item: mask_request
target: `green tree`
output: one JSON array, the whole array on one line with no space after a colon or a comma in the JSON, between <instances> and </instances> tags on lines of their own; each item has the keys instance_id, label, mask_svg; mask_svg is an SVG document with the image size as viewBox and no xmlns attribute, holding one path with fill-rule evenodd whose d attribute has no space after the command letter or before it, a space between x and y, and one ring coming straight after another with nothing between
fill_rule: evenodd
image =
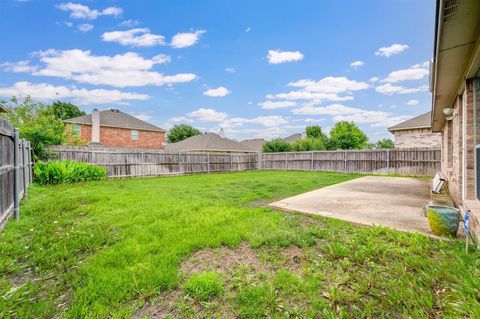
<instances>
[{"instance_id":1,"label":"green tree","mask_svg":"<svg viewBox=\"0 0 480 319\"><path fill-rule=\"evenodd\" d=\"M364 149L368 141L368 138L366 134L352 122L345 121L341 121L336 123L334 127L330 132L330 137L328 143L329 149Z\"/></svg>"},{"instance_id":2,"label":"green tree","mask_svg":"<svg viewBox=\"0 0 480 319\"><path fill-rule=\"evenodd\" d=\"M173 126L168 132L167 139L168 143L175 143L183 140L192 136L198 135L202 133L197 129L196 129L189 125L183 124Z\"/></svg>"},{"instance_id":3,"label":"green tree","mask_svg":"<svg viewBox=\"0 0 480 319\"><path fill-rule=\"evenodd\" d=\"M395 147L395 143L389 138L385 138L378 141L377 140L376 147L378 149L390 149Z\"/></svg>"},{"instance_id":4,"label":"green tree","mask_svg":"<svg viewBox=\"0 0 480 319\"><path fill-rule=\"evenodd\" d=\"M310 138L308 137L303 139L295 141L292 145L292 149L295 151L307 151L324 150L326 149L325 140L325 138Z\"/></svg>"},{"instance_id":5,"label":"green tree","mask_svg":"<svg viewBox=\"0 0 480 319\"><path fill-rule=\"evenodd\" d=\"M66 141L67 136L64 132L64 124L50 111L48 106L34 101L29 97L22 100L14 98L7 102L4 101L0 102L2 106L6 107L7 111L4 116L11 124L13 127L18 128L20 137L30 141L33 149L33 154L35 159L47 159L51 154L44 148L49 145L58 145Z\"/></svg>"},{"instance_id":6,"label":"green tree","mask_svg":"<svg viewBox=\"0 0 480 319\"><path fill-rule=\"evenodd\" d=\"M323 132L321 127L317 125L313 126L307 126L306 129L306 136L309 138L326 140L326 136Z\"/></svg>"},{"instance_id":7,"label":"green tree","mask_svg":"<svg viewBox=\"0 0 480 319\"><path fill-rule=\"evenodd\" d=\"M79 116L85 115L86 113L82 111L75 105L69 102L67 102L55 101L55 102L51 104L48 108L48 112L51 112L56 118L60 120L64 120L72 118Z\"/></svg>"},{"instance_id":8,"label":"green tree","mask_svg":"<svg viewBox=\"0 0 480 319\"><path fill-rule=\"evenodd\" d=\"M277 152L287 152L292 150L292 145L283 140L283 139L278 138L272 140L265 143L264 144L262 149L264 153Z\"/></svg>"}]
</instances>

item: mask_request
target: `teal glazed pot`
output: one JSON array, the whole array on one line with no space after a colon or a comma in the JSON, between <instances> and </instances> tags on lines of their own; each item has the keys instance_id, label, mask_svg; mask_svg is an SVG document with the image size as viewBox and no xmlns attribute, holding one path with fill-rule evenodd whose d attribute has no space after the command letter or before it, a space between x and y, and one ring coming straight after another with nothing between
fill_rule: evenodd
<instances>
[{"instance_id":1,"label":"teal glazed pot","mask_svg":"<svg viewBox=\"0 0 480 319\"><path fill-rule=\"evenodd\" d=\"M459 209L453 207L437 205L427 205L426 209L427 217L429 222L430 228L433 234L441 236L451 236L456 237L459 225L460 219L460 213Z\"/></svg>"}]
</instances>

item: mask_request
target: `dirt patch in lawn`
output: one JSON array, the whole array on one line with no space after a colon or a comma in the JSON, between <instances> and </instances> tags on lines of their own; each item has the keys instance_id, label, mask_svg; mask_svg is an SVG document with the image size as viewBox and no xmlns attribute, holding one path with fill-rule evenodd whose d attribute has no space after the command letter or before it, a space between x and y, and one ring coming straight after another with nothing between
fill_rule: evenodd
<instances>
[{"instance_id":1,"label":"dirt patch in lawn","mask_svg":"<svg viewBox=\"0 0 480 319\"><path fill-rule=\"evenodd\" d=\"M208 271L214 271L227 273L240 267L249 267L254 273L268 271L266 264L260 261L255 251L251 248L247 242L243 242L239 247L235 248L224 246L217 248L201 250L195 253L182 263L180 267L180 271L184 277L188 277L193 274Z\"/></svg>"},{"instance_id":2,"label":"dirt patch in lawn","mask_svg":"<svg viewBox=\"0 0 480 319\"><path fill-rule=\"evenodd\" d=\"M210 317L214 314L223 318L236 318L235 309L231 309L231 302L224 301L235 296L239 281L247 281L253 283L263 282L267 278L273 278L279 270L288 270L297 275L301 276L303 262L306 257L305 251L297 246L271 248L265 247L252 249L247 242L242 242L238 247L234 248L223 246L216 248L209 248L198 251L182 262L179 269L180 283L178 287L164 293L160 296L151 300L144 306L137 311L133 318L159 318ZM195 300L186 294L182 287L184 281L193 275L213 271L219 273L224 281L224 292L223 297L204 302Z\"/></svg>"}]
</instances>

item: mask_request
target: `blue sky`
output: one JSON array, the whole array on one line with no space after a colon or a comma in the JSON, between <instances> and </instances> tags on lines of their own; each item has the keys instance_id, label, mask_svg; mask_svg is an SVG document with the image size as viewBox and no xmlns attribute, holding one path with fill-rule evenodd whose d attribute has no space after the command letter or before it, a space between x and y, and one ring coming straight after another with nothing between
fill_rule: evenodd
<instances>
[{"instance_id":1,"label":"blue sky","mask_svg":"<svg viewBox=\"0 0 480 319\"><path fill-rule=\"evenodd\" d=\"M187 123L206 131L224 130L227 137L238 139L283 137L303 130L308 125L319 125L328 130L338 120L352 120L364 130L372 141L389 136L387 127L430 110L430 95L428 91L428 62L433 52L434 0L304 1L203 1L28 1L0 0L0 11L0 98L30 95L35 99L47 102L58 99L75 103L88 113L91 109L117 108L167 129L177 123Z\"/></svg>"}]
</instances>

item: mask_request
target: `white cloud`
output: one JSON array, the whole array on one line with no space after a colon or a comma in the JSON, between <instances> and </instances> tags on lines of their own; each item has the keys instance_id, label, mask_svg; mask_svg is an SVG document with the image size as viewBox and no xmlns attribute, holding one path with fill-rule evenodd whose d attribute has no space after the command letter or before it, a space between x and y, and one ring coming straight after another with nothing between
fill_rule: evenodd
<instances>
[{"instance_id":1,"label":"white cloud","mask_svg":"<svg viewBox=\"0 0 480 319\"><path fill-rule=\"evenodd\" d=\"M103 15L108 15L116 17L120 16L123 12L122 8L114 7L109 7L101 11L93 9L91 9L87 6L70 2L66 3L62 3L57 6L57 8L63 11L70 12L70 17L76 19L88 19L93 20Z\"/></svg>"},{"instance_id":2,"label":"white cloud","mask_svg":"<svg viewBox=\"0 0 480 319\"><path fill-rule=\"evenodd\" d=\"M402 81L413 80L418 80L422 79L429 74L428 61L426 66L425 63L415 65L410 68L406 69L399 70L391 72L382 82L386 82L393 83Z\"/></svg>"},{"instance_id":3,"label":"white cloud","mask_svg":"<svg viewBox=\"0 0 480 319\"><path fill-rule=\"evenodd\" d=\"M300 51L289 51L273 50L269 50L267 56L268 62L271 64L278 64L290 62L294 62L302 60L304 56Z\"/></svg>"},{"instance_id":4,"label":"white cloud","mask_svg":"<svg viewBox=\"0 0 480 319\"><path fill-rule=\"evenodd\" d=\"M382 47L378 49L375 53L375 55L380 56L390 57L390 56L401 53L402 52L409 48L409 46L404 44L393 44L393 45L386 47Z\"/></svg>"},{"instance_id":5,"label":"white cloud","mask_svg":"<svg viewBox=\"0 0 480 319\"><path fill-rule=\"evenodd\" d=\"M136 26L140 24L140 21L136 20L129 19L124 21L123 21L118 25L125 27L132 27Z\"/></svg>"},{"instance_id":6,"label":"white cloud","mask_svg":"<svg viewBox=\"0 0 480 319\"><path fill-rule=\"evenodd\" d=\"M419 102L419 101L415 99L411 99L409 100L408 100L406 104L410 106L413 106L418 104Z\"/></svg>"},{"instance_id":7,"label":"white cloud","mask_svg":"<svg viewBox=\"0 0 480 319\"><path fill-rule=\"evenodd\" d=\"M36 66L30 65L30 61L29 60L25 60L23 61L19 61L14 63L10 62L6 62L2 64L0 64L0 67L2 67L4 71L18 73L29 73L37 71L38 68Z\"/></svg>"},{"instance_id":8,"label":"white cloud","mask_svg":"<svg viewBox=\"0 0 480 319\"><path fill-rule=\"evenodd\" d=\"M179 123L214 123L215 126L208 128L202 127L202 130L206 131L217 132L222 128L228 136L234 135L238 137L242 136L246 138L257 137L257 136L270 138L269 137L285 135L286 131L289 127L287 119L280 115L262 116L258 116L253 118L235 117L230 117L227 113L205 108L201 108L197 110L187 114L184 116L180 116L169 119L164 125L167 128Z\"/></svg>"},{"instance_id":9,"label":"white cloud","mask_svg":"<svg viewBox=\"0 0 480 319\"><path fill-rule=\"evenodd\" d=\"M87 32L92 30L94 27L93 25L86 23L87 24L82 24L77 27L79 31L83 32Z\"/></svg>"},{"instance_id":10,"label":"white cloud","mask_svg":"<svg viewBox=\"0 0 480 319\"><path fill-rule=\"evenodd\" d=\"M353 62L349 65L355 69L359 67L364 65L365 63L365 62L358 60Z\"/></svg>"},{"instance_id":11,"label":"white cloud","mask_svg":"<svg viewBox=\"0 0 480 319\"><path fill-rule=\"evenodd\" d=\"M247 33L251 31L253 29L251 27L247 27L245 30L246 33L247 31Z\"/></svg>"},{"instance_id":12,"label":"white cloud","mask_svg":"<svg viewBox=\"0 0 480 319\"><path fill-rule=\"evenodd\" d=\"M375 91L379 93L387 95L400 94L407 94L418 93L427 92L428 90L428 86L426 85L414 88L406 88L402 86L398 86L388 83L383 85L375 87Z\"/></svg>"},{"instance_id":13,"label":"white cloud","mask_svg":"<svg viewBox=\"0 0 480 319\"><path fill-rule=\"evenodd\" d=\"M275 94L270 94L266 96L269 99L298 100L306 100L315 103L320 103L324 101L345 101L353 99L352 91L357 91L366 89L369 87L368 83L352 80L345 77L335 77L329 76L317 81L311 80L301 80L288 83L288 86L293 87L300 88L299 90Z\"/></svg>"},{"instance_id":14,"label":"white cloud","mask_svg":"<svg viewBox=\"0 0 480 319\"><path fill-rule=\"evenodd\" d=\"M224 121L228 117L227 113L222 112L218 112L212 109L201 108L197 110L187 114L187 116L195 120L206 122L217 122Z\"/></svg>"},{"instance_id":15,"label":"white cloud","mask_svg":"<svg viewBox=\"0 0 480 319\"><path fill-rule=\"evenodd\" d=\"M63 23L68 27L72 27L73 25L73 23L71 22L66 21L66 22Z\"/></svg>"},{"instance_id":16,"label":"white cloud","mask_svg":"<svg viewBox=\"0 0 480 319\"><path fill-rule=\"evenodd\" d=\"M33 84L26 81L16 82L12 87L0 87L0 96L6 97L19 96L25 97L29 96L35 99L43 101L49 101L59 99L69 99L74 103L80 105L117 103L130 100L145 100L149 98L149 96L145 94L132 93L128 92L124 92L117 90L95 89L91 90L85 89L79 89L74 87L60 86L55 86L45 83Z\"/></svg>"},{"instance_id":17,"label":"white cloud","mask_svg":"<svg viewBox=\"0 0 480 319\"><path fill-rule=\"evenodd\" d=\"M380 80L380 78L378 77L371 77L369 80L369 82L374 83Z\"/></svg>"},{"instance_id":18,"label":"white cloud","mask_svg":"<svg viewBox=\"0 0 480 319\"><path fill-rule=\"evenodd\" d=\"M204 95L212 97L223 97L231 93L231 91L226 88L222 86L220 86L220 87L212 89L209 89L203 92Z\"/></svg>"},{"instance_id":19,"label":"white cloud","mask_svg":"<svg viewBox=\"0 0 480 319\"><path fill-rule=\"evenodd\" d=\"M152 34L148 28L136 28L131 30L123 31L119 31L105 32L102 36L102 40L106 42L116 42L120 44L125 46L142 47L150 47L165 44L165 37L161 35Z\"/></svg>"},{"instance_id":20,"label":"white cloud","mask_svg":"<svg viewBox=\"0 0 480 319\"><path fill-rule=\"evenodd\" d=\"M347 121L353 121L360 124L369 124L373 127L390 127L408 118L408 116L395 116L388 112L380 111L372 111L359 108L351 107L340 104L332 104L332 105L321 107L306 106L292 110L292 113L299 115L328 115L332 116L332 120L335 122L346 120Z\"/></svg>"},{"instance_id":21,"label":"white cloud","mask_svg":"<svg viewBox=\"0 0 480 319\"><path fill-rule=\"evenodd\" d=\"M135 87L151 85L160 86L164 85L188 82L196 79L196 75L191 73L183 73L171 75L165 75L151 70L155 65L170 62L170 57L166 55L160 54L149 59L145 59L136 53L130 52L113 56L93 56L90 51L72 50L60 51L51 49L46 51L33 52L32 56L39 58L44 65L36 68L32 75L58 77L95 85L106 85L118 87Z\"/></svg>"},{"instance_id":22,"label":"white cloud","mask_svg":"<svg viewBox=\"0 0 480 319\"><path fill-rule=\"evenodd\" d=\"M184 33L178 33L174 35L171 41L171 46L174 48L183 48L192 46L196 44L199 40L200 36L206 32L205 30L198 30L194 32Z\"/></svg>"},{"instance_id":23,"label":"white cloud","mask_svg":"<svg viewBox=\"0 0 480 319\"><path fill-rule=\"evenodd\" d=\"M228 67L224 69L226 70L225 71L229 73L236 73L236 69L232 67Z\"/></svg>"},{"instance_id":24,"label":"white cloud","mask_svg":"<svg viewBox=\"0 0 480 319\"><path fill-rule=\"evenodd\" d=\"M292 101L275 101L267 100L269 101L265 101L259 104L263 109L270 109L285 108L290 107L297 106L297 103Z\"/></svg>"}]
</instances>

